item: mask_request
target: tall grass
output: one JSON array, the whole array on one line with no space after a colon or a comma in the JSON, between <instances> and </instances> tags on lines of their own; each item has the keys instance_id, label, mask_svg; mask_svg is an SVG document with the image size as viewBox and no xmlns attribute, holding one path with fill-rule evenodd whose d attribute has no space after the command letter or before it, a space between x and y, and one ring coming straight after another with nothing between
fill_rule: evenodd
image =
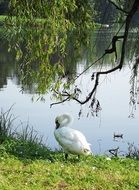
<instances>
[{"instance_id":1,"label":"tall grass","mask_svg":"<svg viewBox=\"0 0 139 190\"><path fill-rule=\"evenodd\" d=\"M11 114L11 112L12 106L10 109L5 112L1 109L0 120L0 143L2 143L6 139L10 137L13 137L14 135L14 131L12 130L13 126L13 123L16 118L15 118L13 114Z\"/></svg>"},{"instance_id":2,"label":"tall grass","mask_svg":"<svg viewBox=\"0 0 139 190\"><path fill-rule=\"evenodd\" d=\"M20 132L16 133L16 138L21 141L24 141L32 143L41 144L43 143L43 137L39 135L37 131L36 132L32 126L31 127L28 121L24 127L24 123L22 122L21 122L19 127L21 128Z\"/></svg>"},{"instance_id":3,"label":"tall grass","mask_svg":"<svg viewBox=\"0 0 139 190\"><path fill-rule=\"evenodd\" d=\"M0 143L1 143L9 138L13 138L17 140L24 141L32 143L41 144L42 142L43 137L40 136L37 131L34 130L33 127L30 127L29 122L24 123L22 122L21 122L16 126L14 122L17 118L11 113L12 107L5 112L1 109L0 118Z\"/></svg>"},{"instance_id":4,"label":"tall grass","mask_svg":"<svg viewBox=\"0 0 139 190\"><path fill-rule=\"evenodd\" d=\"M134 143L128 143L128 152L126 157L133 158L139 160L139 146L134 145Z\"/></svg>"},{"instance_id":5,"label":"tall grass","mask_svg":"<svg viewBox=\"0 0 139 190\"><path fill-rule=\"evenodd\" d=\"M51 160L51 150L43 144L43 137L38 134L39 133L32 128L34 127L30 127L29 122L23 123L24 122L20 122L18 125L14 123L17 118L11 113L12 107L7 111L5 113L2 109L1 111L0 118L0 147L3 151L4 150L9 153L24 159L26 158L29 159L43 158L47 158Z\"/></svg>"}]
</instances>

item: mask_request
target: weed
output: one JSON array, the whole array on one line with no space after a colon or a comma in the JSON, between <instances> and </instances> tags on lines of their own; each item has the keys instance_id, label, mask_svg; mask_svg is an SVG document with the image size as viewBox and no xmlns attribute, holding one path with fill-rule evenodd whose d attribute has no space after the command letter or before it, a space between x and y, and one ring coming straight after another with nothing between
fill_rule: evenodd
<instances>
[{"instance_id":1,"label":"weed","mask_svg":"<svg viewBox=\"0 0 139 190\"><path fill-rule=\"evenodd\" d=\"M137 159L139 160L139 147L135 146L134 143L128 143L128 154L127 152L126 157Z\"/></svg>"},{"instance_id":2,"label":"weed","mask_svg":"<svg viewBox=\"0 0 139 190\"><path fill-rule=\"evenodd\" d=\"M8 138L6 137L10 137L14 136L14 132L12 131L13 125L13 121L14 123L15 117L14 118L13 114L10 113L12 108L12 106L8 111L4 112L2 111L4 110L1 110L0 119L0 143L1 143L6 139Z\"/></svg>"},{"instance_id":3,"label":"weed","mask_svg":"<svg viewBox=\"0 0 139 190\"><path fill-rule=\"evenodd\" d=\"M1 143L0 149L2 150L6 150L6 152L14 155L20 158L25 159L31 159L33 160L39 158L47 158L50 160L52 160L50 152L52 152L50 149L43 144L43 137L38 134L39 133L32 128L34 127L30 127L29 122L25 123L21 122L20 123L19 125L15 127L14 124L15 119L16 119L12 113L11 115L11 112L12 106L8 111L4 112L1 109L0 122L0 145Z\"/></svg>"}]
</instances>

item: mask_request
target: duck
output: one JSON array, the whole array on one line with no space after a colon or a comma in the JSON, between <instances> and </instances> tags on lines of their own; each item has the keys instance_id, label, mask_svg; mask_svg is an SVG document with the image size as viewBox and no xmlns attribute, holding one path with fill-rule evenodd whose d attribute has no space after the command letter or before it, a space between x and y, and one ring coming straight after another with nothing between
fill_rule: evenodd
<instances>
[{"instance_id":1,"label":"duck","mask_svg":"<svg viewBox=\"0 0 139 190\"><path fill-rule=\"evenodd\" d=\"M54 135L56 140L61 147L63 148L65 154L65 158L67 161L68 155L69 154L73 154L78 155L79 158L80 156L81 155L86 155L84 156L92 155L92 152L90 146L91 144L87 142L86 138L83 133L78 130L73 129L68 126L71 121L72 121L72 117L68 114L64 114L60 115L55 118L55 122L56 126L54 131Z\"/></svg>"}]
</instances>

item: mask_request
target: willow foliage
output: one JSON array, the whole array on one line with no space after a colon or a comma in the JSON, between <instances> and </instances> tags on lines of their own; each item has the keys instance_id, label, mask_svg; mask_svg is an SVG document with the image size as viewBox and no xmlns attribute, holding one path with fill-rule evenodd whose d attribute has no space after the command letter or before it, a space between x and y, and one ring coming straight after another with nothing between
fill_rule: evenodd
<instances>
[{"instance_id":1,"label":"willow foliage","mask_svg":"<svg viewBox=\"0 0 139 190\"><path fill-rule=\"evenodd\" d=\"M73 0L51 0L53 1L45 0L10 0L9 9L9 16L7 20L7 28L10 33L10 38L12 42L11 48L9 46L9 51L14 48L16 51L16 59L20 66L20 74L22 81L23 85L34 83L35 88L38 93L44 93L51 88L59 88L58 76L64 75L64 66L63 61L66 54L66 50L67 44L73 33L75 37L73 41L72 39L73 46L79 47L81 42L88 43L87 35L89 30L93 28L93 5L89 1Z\"/></svg>"}]
</instances>

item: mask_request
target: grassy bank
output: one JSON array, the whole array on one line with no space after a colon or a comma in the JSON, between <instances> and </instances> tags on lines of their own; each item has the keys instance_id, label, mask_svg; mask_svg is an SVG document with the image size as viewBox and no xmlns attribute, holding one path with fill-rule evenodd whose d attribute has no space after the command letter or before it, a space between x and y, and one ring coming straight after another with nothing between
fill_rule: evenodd
<instances>
[{"instance_id":1,"label":"grassy bank","mask_svg":"<svg viewBox=\"0 0 139 190\"><path fill-rule=\"evenodd\" d=\"M135 190L139 189L139 161L134 159L128 158L119 158L117 157L109 158L105 156L97 156L81 157L80 161L75 155L70 155L69 159L65 162L64 156L62 152L54 151L51 150L43 144L41 139L28 124L26 126L22 126L23 130L19 132L15 131L14 125L15 117L11 113L11 107L8 111L4 112L2 110L0 117L0 190L55 190L63 189L72 190Z\"/></svg>"},{"instance_id":2,"label":"grassy bank","mask_svg":"<svg viewBox=\"0 0 139 190\"><path fill-rule=\"evenodd\" d=\"M139 162L131 159L126 159L114 158L108 161L106 157L96 156L86 158L88 159L82 158L79 162L79 160L72 156L67 162L64 161L62 153L54 153L50 156L54 157L53 161L50 161L50 159L37 159L33 160L29 159L21 159L17 157L10 154L5 153L1 153L0 160L0 189L5 190L55 190L61 189L74 190L114 190L135 190L139 189Z\"/></svg>"}]
</instances>

